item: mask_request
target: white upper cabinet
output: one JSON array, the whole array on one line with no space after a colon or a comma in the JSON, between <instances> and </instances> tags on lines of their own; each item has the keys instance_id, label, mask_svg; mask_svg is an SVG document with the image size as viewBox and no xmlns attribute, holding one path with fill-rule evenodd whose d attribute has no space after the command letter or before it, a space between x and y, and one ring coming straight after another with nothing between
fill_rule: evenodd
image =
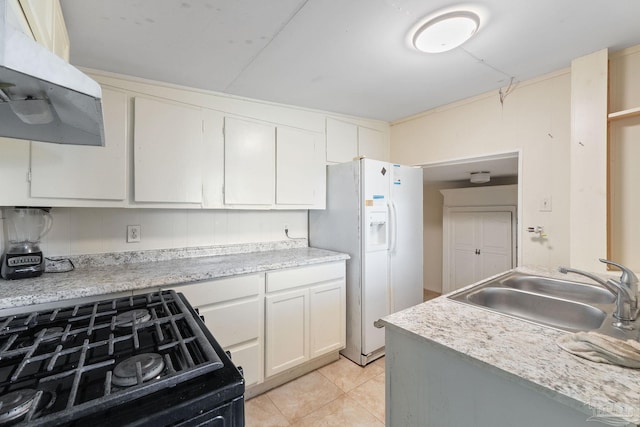
<instances>
[{"instance_id":1,"label":"white upper cabinet","mask_svg":"<svg viewBox=\"0 0 640 427\"><path fill-rule=\"evenodd\" d=\"M362 127L358 127L358 155L377 160L385 161L389 161L389 144L385 139L385 135L381 132L377 130Z\"/></svg>"},{"instance_id":2,"label":"white upper cabinet","mask_svg":"<svg viewBox=\"0 0 640 427\"><path fill-rule=\"evenodd\" d=\"M324 208L326 191L324 157L324 144L320 134L290 127L225 116L224 133L224 202L227 207L244 208L256 207L282 209L301 209Z\"/></svg>"},{"instance_id":3,"label":"white upper cabinet","mask_svg":"<svg viewBox=\"0 0 640 427\"><path fill-rule=\"evenodd\" d=\"M356 125L337 120L331 118L327 118L326 125L326 161L329 162L339 163L348 162L358 155L358 129Z\"/></svg>"},{"instance_id":4,"label":"white upper cabinet","mask_svg":"<svg viewBox=\"0 0 640 427\"><path fill-rule=\"evenodd\" d=\"M330 163L339 163L348 162L357 157L363 156L369 158L382 161L389 161L389 143L387 135L381 131L360 126L350 123L330 118L327 118L326 125L326 161Z\"/></svg>"},{"instance_id":5,"label":"white upper cabinet","mask_svg":"<svg viewBox=\"0 0 640 427\"><path fill-rule=\"evenodd\" d=\"M34 39L68 62L69 56L69 40L60 4L58 0L18 0Z\"/></svg>"},{"instance_id":6,"label":"white upper cabinet","mask_svg":"<svg viewBox=\"0 0 640 427\"><path fill-rule=\"evenodd\" d=\"M224 182L224 114L218 111L203 109L204 130L203 181L203 208L224 208L223 194Z\"/></svg>"},{"instance_id":7,"label":"white upper cabinet","mask_svg":"<svg viewBox=\"0 0 640 427\"><path fill-rule=\"evenodd\" d=\"M201 109L190 105L142 97L135 97L134 149L134 202L201 203L203 183L202 175L203 153L203 122Z\"/></svg>"},{"instance_id":8,"label":"white upper cabinet","mask_svg":"<svg viewBox=\"0 0 640 427\"><path fill-rule=\"evenodd\" d=\"M5 183L4 189L0 192L0 206L29 205L28 198L28 190L29 186L28 177L30 149L28 142L9 138L0 137L0 182Z\"/></svg>"},{"instance_id":9,"label":"white upper cabinet","mask_svg":"<svg viewBox=\"0 0 640 427\"><path fill-rule=\"evenodd\" d=\"M224 202L228 205L270 205L274 204L275 182L275 127L269 124L241 119L226 117L224 127Z\"/></svg>"},{"instance_id":10,"label":"white upper cabinet","mask_svg":"<svg viewBox=\"0 0 640 427\"><path fill-rule=\"evenodd\" d=\"M318 134L288 127L278 126L276 134L276 149L277 153L276 168L276 203L282 205L306 205L323 204L326 184L325 180L324 147Z\"/></svg>"},{"instance_id":11,"label":"white upper cabinet","mask_svg":"<svg viewBox=\"0 0 640 427\"><path fill-rule=\"evenodd\" d=\"M32 142L31 163L31 197L107 200L122 200L126 199L127 149L128 96L123 92L103 87L103 109L105 133L105 147L67 145L37 142Z\"/></svg>"}]
</instances>

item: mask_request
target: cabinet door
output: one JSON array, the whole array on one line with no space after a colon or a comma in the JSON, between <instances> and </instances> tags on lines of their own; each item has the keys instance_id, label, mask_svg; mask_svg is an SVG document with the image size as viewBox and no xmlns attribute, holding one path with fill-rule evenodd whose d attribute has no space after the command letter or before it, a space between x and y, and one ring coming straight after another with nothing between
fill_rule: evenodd
<instances>
[{"instance_id":1,"label":"cabinet door","mask_svg":"<svg viewBox=\"0 0 640 427\"><path fill-rule=\"evenodd\" d=\"M55 7L61 7L55 4L57 0L18 0L21 6L36 41L53 51L54 39L54 23Z\"/></svg>"},{"instance_id":2,"label":"cabinet door","mask_svg":"<svg viewBox=\"0 0 640 427\"><path fill-rule=\"evenodd\" d=\"M246 386L250 386L261 382L262 378L262 356L260 350L260 346L258 342L251 342L229 348L225 350L230 352L232 361L235 365L242 368Z\"/></svg>"},{"instance_id":3,"label":"cabinet door","mask_svg":"<svg viewBox=\"0 0 640 427\"><path fill-rule=\"evenodd\" d=\"M224 202L228 205L270 205L274 204L275 184L275 127L268 124L233 118L226 117L224 127Z\"/></svg>"},{"instance_id":4,"label":"cabinet door","mask_svg":"<svg viewBox=\"0 0 640 427\"><path fill-rule=\"evenodd\" d=\"M323 157L323 152L320 148L320 138L316 134L297 129L278 126L276 137L276 203L283 205L312 205L325 197L318 193L322 191L325 178L325 165Z\"/></svg>"},{"instance_id":5,"label":"cabinet door","mask_svg":"<svg viewBox=\"0 0 640 427\"><path fill-rule=\"evenodd\" d=\"M8 138L0 137L0 182L6 184L0 194L0 206L12 206L29 205L28 194L28 179L30 145L27 141Z\"/></svg>"},{"instance_id":6,"label":"cabinet door","mask_svg":"<svg viewBox=\"0 0 640 427\"><path fill-rule=\"evenodd\" d=\"M388 161L389 157L389 144L382 132L376 130L360 127L358 127L358 155L367 157L368 158L383 161Z\"/></svg>"},{"instance_id":7,"label":"cabinet door","mask_svg":"<svg viewBox=\"0 0 640 427\"><path fill-rule=\"evenodd\" d=\"M126 149L128 113L128 98L125 93L103 87L103 110L105 133L105 147L64 145L38 142L32 142L31 169L31 197L108 200L124 200L126 196L126 180L127 172Z\"/></svg>"},{"instance_id":8,"label":"cabinet door","mask_svg":"<svg viewBox=\"0 0 640 427\"><path fill-rule=\"evenodd\" d=\"M309 359L308 331L309 317L309 292L307 288L301 290L285 292L266 296L265 300L266 314L265 348L266 358L265 378L286 370L306 361Z\"/></svg>"},{"instance_id":9,"label":"cabinet door","mask_svg":"<svg viewBox=\"0 0 640 427\"><path fill-rule=\"evenodd\" d=\"M310 357L313 358L334 350L339 350L344 348L345 342L346 327L345 314L345 279L310 288Z\"/></svg>"},{"instance_id":10,"label":"cabinet door","mask_svg":"<svg viewBox=\"0 0 640 427\"><path fill-rule=\"evenodd\" d=\"M139 202L159 202L200 203L202 199L202 180L203 148L202 116L199 108L188 105L147 98L135 97L134 149L134 201Z\"/></svg>"},{"instance_id":11,"label":"cabinet door","mask_svg":"<svg viewBox=\"0 0 640 427\"><path fill-rule=\"evenodd\" d=\"M348 162L358 155L358 128L356 125L329 118L326 119L326 161L338 163Z\"/></svg>"}]
</instances>

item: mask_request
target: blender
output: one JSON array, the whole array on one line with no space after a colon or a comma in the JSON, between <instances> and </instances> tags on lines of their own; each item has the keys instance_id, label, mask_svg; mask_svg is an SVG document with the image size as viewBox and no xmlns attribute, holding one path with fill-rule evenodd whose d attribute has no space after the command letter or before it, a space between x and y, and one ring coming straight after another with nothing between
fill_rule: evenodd
<instances>
[{"instance_id":1,"label":"blender","mask_svg":"<svg viewBox=\"0 0 640 427\"><path fill-rule=\"evenodd\" d=\"M19 279L39 276L44 272L45 260L39 246L41 238L52 228L52 218L47 208L27 208L17 207L15 208L5 208L5 221L8 243L8 247L2 257L0 275L5 279Z\"/></svg>"}]
</instances>

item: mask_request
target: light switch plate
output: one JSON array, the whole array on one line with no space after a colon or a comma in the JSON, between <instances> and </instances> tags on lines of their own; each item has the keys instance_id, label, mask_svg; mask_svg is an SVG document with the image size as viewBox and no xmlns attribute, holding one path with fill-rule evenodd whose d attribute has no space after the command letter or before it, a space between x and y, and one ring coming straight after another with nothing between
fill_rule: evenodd
<instances>
[{"instance_id":1,"label":"light switch plate","mask_svg":"<svg viewBox=\"0 0 640 427\"><path fill-rule=\"evenodd\" d=\"M544 212L551 212L552 210L551 196L545 196L540 199L540 202L539 211Z\"/></svg>"}]
</instances>

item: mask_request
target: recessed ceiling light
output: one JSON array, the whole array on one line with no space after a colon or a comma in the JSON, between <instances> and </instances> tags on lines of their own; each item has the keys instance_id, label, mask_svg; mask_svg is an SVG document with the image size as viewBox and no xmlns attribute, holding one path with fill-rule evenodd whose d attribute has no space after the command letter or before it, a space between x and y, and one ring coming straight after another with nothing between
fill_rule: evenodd
<instances>
[{"instance_id":1,"label":"recessed ceiling light","mask_svg":"<svg viewBox=\"0 0 640 427\"><path fill-rule=\"evenodd\" d=\"M486 171L481 171L477 172L471 172L470 175L470 182L475 184L479 184L486 183L490 181L490 172Z\"/></svg>"},{"instance_id":2,"label":"recessed ceiling light","mask_svg":"<svg viewBox=\"0 0 640 427\"><path fill-rule=\"evenodd\" d=\"M461 45L473 36L479 27L480 20L477 14L469 11L457 11L447 13L434 17L421 26L416 32L413 38L413 44L418 50L429 53L438 53L451 50Z\"/></svg>"}]
</instances>

